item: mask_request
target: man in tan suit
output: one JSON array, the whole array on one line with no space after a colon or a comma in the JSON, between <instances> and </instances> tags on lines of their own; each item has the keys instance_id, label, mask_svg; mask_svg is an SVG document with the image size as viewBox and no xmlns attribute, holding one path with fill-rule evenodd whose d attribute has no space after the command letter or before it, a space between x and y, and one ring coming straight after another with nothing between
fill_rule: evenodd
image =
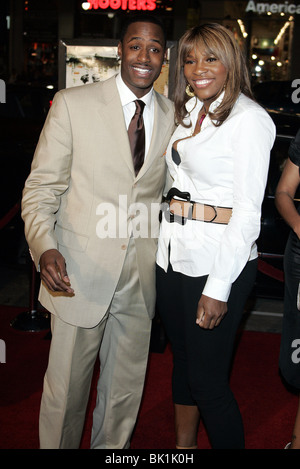
<instances>
[{"instance_id":1,"label":"man in tan suit","mask_svg":"<svg viewBox=\"0 0 300 469\"><path fill-rule=\"evenodd\" d=\"M94 411L91 448L128 448L141 399L147 362L151 324L155 306L155 260L158 230L158 211L166 176L164 153L174 127L173 106L170 100L153 91L153 83L159 75L165 55L165 40L163 28L156 19L147 17L134 17L124 30L117 50L121 59L121 73L103 82L63 90L57 93L41 134L32 165L32 169L24 188L22 210L27 240L35 263L41 274L40 302L51 312L52 338L48 366L45 377L40 416L40 447L52 449L77 449L80 443L95 361L99 351L100 367L96 407ZM135 108L133 101L138 98L144 101L145 147L145 160L139 172L135 175L127 130Z\"/></svg>"}]
</instances>

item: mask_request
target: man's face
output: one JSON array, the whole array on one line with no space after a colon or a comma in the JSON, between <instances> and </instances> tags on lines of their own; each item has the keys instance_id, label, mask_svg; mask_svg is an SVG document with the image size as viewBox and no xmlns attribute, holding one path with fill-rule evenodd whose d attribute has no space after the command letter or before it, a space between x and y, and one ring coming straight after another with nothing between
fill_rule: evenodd
<instances>
[{"instance_id":1,"label":"man's face","mask_svg":"<svg viewBox=\"0 0 300 469\"><path fill-rule=\"evenodd\" d=\"M121 59L121 75L123 80L133 93L139 98L143 96L149 92L154 82L160 74L163 61L165 57L164 37L163 32L159 26L155 24L144 22L137 22L130 25L124 37L123 42L118 44L118 53Z\"/></svg>"}]
</instances>

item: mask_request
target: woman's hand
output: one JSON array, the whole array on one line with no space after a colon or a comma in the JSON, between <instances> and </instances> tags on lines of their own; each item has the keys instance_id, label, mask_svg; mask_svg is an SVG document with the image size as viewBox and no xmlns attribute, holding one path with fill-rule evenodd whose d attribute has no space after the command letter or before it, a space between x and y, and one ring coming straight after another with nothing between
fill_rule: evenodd
<instances>
[{"instance_id":1,"label":"woman's hand","mask_svg":"<svg viewBox=\"0 0 300 469\"><path fill-rule=\"evenodd\" d=\"M221 321L227 312L227 303L202 295L198 303L197 316L196 323L201 327L205 329L212 329L220 324Z\"/></svg>"}]
</instances>

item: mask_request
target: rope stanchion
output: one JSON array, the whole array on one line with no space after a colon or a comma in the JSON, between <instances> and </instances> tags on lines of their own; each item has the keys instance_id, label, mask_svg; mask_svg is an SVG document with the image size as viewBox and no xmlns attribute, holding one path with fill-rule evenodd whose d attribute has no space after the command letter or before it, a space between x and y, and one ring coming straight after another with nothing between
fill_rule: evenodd
<instances>
[{"instance_id":1,"label":"rope stanchion","mask_svg":"<svg viewBox=\"0 0 300 469\"><path fill-rule=\"evenodd\" d=\"M48 312L39 312L36 307L37 303L37 276L35 266L33 262L31 262L30 294L29 299L29 311L26 311L20 314L14 319L12 320L10 324L13 328L21 331L36 332L42 331L50 328L50 320ZM4 216L0 221L0 230L6 226L17 214L21 207L21 203L17 202Z\"/></svg>"},{"instance_id":2,"label":"rope stanchion","mask_svg":"<svg viewBox=\"0 0 300 469\"><path fill-rule=\"evenodd\" d=\"M18 212L20 209L20 202L16 203L2 219L0 219L0 230L10 222Z\"/></svg>"},{"instance_id":3,"label":"rope stanchion","mask_svg":"<svg viewBox=\"0 0 300 469\"><path fill-rule=\"evenodd\" d=\"M19 314L16 318L11 321L10 325L15 329L23 331L36 332L48 329L50 328L50 320L48 312L39 312L37 309L37 274L35 266L32 260L31 265L30 293L29 304L29 311L24 312ZM20 210L21 206L21 202L17 202L6 214L0 221L0 230L6 226L17 214Z\"/></svg>"},{"instance_id":4,"label":"rope stanchion","mask_svg":"<svg viewBox=\"0 0 300 469\"><path fill-rule=\"evenodd\" d=\"M284 272L277 268L269 264L261 259L258 259L258 270L262 273L280 282L284 282Z\"/></svg>"},{"instance_id":5,"label":"rope stanchion","mask_svg":"<svg viewBox=\"0 0 300 469\"><path fill-rule=\"evenodd\" d=\"M16 318L12 320L10 324L13 328L21 331L34 332L38 332L44 330L50 329L50 316L48 312L38 311L37 306L37 274L35 266L33 260L31 263L31 275L30 288L29 311L24 312L19 314Z\"/></svg>"}]
</instances>

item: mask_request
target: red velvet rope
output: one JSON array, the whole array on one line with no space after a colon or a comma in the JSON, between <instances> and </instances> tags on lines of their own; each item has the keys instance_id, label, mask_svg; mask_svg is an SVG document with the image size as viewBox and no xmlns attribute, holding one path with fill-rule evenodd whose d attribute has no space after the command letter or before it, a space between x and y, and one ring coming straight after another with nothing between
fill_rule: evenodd
<instances>
[{"instance_id":1,"label":"red velvet rope","mask_svg":"<svg viewBox=\"0 0 300 469\"><path fill-rule=\"evenodd\" d=\"M0 221L0 230L9 223L12 219L18 212L20 208L20 204L19 202L15 204L9 211Z\"/></svg>"},{"instance_id":2,"label":"red velvet rope","mask_svg":"<svg viewBox=\"0 0 300 469\"><path fill-rule=\"evenodd\" d=\"M274 267L266 262L260 259L258 259L258 270L264 274L269 276L281 282L284 282L284 272L279 269Z\"/></svg>"}]
</instances>

